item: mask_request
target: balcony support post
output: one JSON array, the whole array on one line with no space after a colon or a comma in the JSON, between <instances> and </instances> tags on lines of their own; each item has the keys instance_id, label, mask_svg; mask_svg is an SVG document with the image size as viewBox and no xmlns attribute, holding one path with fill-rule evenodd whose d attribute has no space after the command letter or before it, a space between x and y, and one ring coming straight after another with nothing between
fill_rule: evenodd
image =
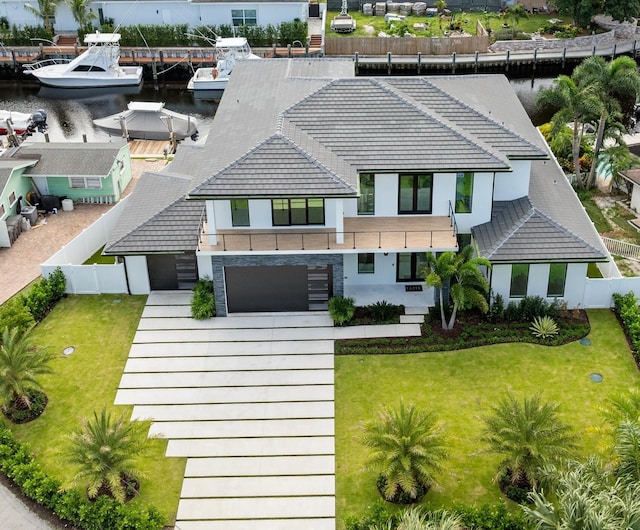
<instances>
[{"instance_id":1,"label":"balcony support post","mask_svg":"<svg viewBox=\"0 0 640 530\"><path fill-rule=\"evenodd\" d=\"M206 200L206 210L207 230L209 238L209 243L211 246L215 246L218 244L216 230L214 210L214 205L212 200Z\"/></svg>"},{"instance_id":2,"label":"balcony support post","mask_svg":"<svg viewBox=\"0 0 640 530\"><path fill-rule=\"evenodd\" d=\"M335 200L335 219L336 241L337 244L344 244L344 207L343 200L344 199L340 198Z\"/></svg>"}]
</instances>

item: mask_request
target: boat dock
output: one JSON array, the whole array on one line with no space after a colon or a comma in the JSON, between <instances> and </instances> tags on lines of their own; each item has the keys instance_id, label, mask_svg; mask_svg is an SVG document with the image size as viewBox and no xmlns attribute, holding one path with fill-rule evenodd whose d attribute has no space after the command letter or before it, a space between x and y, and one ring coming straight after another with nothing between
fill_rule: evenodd
<instances>
[{"instance_id":1,"label":"boat dock","mask_svg":"<svg viewBox=\"0 0 640 530\"><path fill-rule=\"evenodd\" d=\"M155 158L159 159L164 158L175 153L175 144L168 140L159 141L149 140L129 140L130 154L131 158Z\"/></svg>"}]
</instances>

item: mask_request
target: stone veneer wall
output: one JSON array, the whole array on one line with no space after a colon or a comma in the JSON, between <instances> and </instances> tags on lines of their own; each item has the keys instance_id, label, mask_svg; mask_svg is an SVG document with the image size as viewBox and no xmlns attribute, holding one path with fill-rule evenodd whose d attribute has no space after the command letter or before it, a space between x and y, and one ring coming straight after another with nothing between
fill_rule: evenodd
<instances>
[{"instance_id":1,"label":"stone veneer wall","mask_svg":"<svg viewBox=\"0 0 640 530\"><path fill-rule=\"evenodd\" d=\"M344 292L343 279L344 275L343 268L343 254L275 254L273 255L218 255L212 256L212 271L216 304L216 316L227 316L227 310L224 273L224 266L272 266L287 265L291 266L298 265L314 266L323 265L332 265L333 291L333 296L342 296Z\"/></svg>"}]
</instances>

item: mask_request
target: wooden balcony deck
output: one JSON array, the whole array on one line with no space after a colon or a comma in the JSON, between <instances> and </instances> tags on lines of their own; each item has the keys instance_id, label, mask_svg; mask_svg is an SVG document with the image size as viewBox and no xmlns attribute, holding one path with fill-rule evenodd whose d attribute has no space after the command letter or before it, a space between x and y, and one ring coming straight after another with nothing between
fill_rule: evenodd
<instances>
[{"instance_id":1,"label":"wooden balcony deck","mask_svg":"<svg viewBox=\"0 0 640 530\"><path fill-rule=\"evenodd\" d=\"M224 252L327 251L375 251L380 250L397 251L456 250L457 246L456 234L450 218L446 216L408 216L404 217L370 217L344 218L343 244L337 241L338 234L334 228L285 228L258 230L234 229L216 230L217 245L209 245L209 232L205 223L201 234L199 251Z\"/></svg>"}]
</instances>

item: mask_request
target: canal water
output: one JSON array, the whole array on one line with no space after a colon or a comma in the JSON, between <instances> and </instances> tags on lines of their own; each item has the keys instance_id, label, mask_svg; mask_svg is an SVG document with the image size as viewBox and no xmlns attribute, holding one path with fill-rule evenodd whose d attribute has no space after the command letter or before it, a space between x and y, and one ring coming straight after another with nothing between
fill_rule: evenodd
<instances>
[{"instance_id":1,"label":"canal water","mask_svg":"<svg viewBox=\"0 0 640 530\"><path fill-rule=\"evenodd\" d=\"M94 126L91 121L125 110L129 101L146 101L163 102L168 109L196 117L199 122L200 139L208 133L219 102L220 94L209 94L196 96L185 89L185 84L162 85L155 89L153 85L120 89L55 89L17 82L2 82L0 86L0 109L31 113L42 108L47 114L49 141L56 142L64 141L81 142L86 135L87 141L109 141L109 136ZM535 124L543 123L546 118L536 114L534 108L535 97L540 88L551 86L552 78L533 79L512 79L511 83L519 98ZM44 134L34 133L33 140L44 141Z\"/></svg>"}]
</instances>

